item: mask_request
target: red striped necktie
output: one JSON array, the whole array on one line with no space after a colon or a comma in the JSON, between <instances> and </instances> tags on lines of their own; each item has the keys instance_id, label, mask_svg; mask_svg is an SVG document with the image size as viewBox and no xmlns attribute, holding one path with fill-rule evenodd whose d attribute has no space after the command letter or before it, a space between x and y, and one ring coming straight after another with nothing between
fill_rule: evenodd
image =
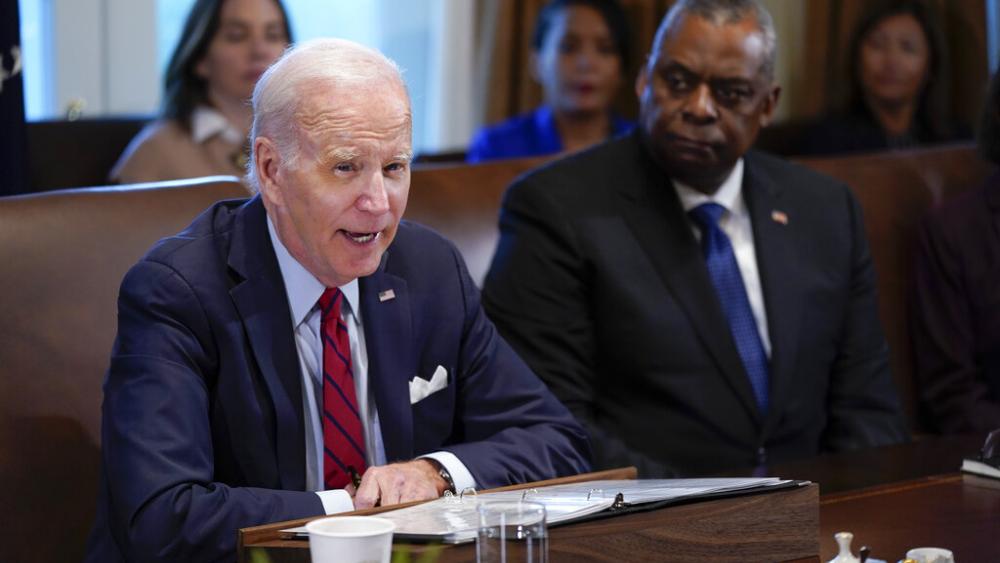
<instances>
[{"instance_id":1,"label":"red striped necktie","mask_svg":"<svg viewBox=\"0 0 1000 563\"><path fill-rule=\"evenodd\" d=\"M341 489L351 482L351 472L365 473L365 449L361 419L359 414L351 363L350 345L347 328L340 314L345 295L337 288L327 288L318 302L322 315L321 337L323 344L323 418L324 454L324 483L326 489Z\"/></svg>"}]
</instances>

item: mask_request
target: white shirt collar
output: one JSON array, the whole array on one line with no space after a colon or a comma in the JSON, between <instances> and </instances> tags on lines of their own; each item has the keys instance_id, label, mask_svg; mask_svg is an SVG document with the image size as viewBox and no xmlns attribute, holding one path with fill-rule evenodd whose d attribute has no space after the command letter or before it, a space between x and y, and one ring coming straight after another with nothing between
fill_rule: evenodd
<instances>
[{"instance_id":1,"label":"white shirt collar","mask_svg":"<svg viewBox=\"0 0 1000 563\"><path fill-rule=\"evenodd\" d=\"M743 159L741 157L734 166L730 174L715 193L711 195L707 195L695 189L676 180L672 181L685 212L705 203L713 202L722 205L729 213L734 215L742 213L745 209L745 205L741 196L743 179L744 165Z\"/></svg>"},{"instance_id":2,"label":"white shirt collar","mask_svg":"<svg viewBox=\"0 0 1000 563\"><path fill-rule=\"evenodd\" d=\"M194 142L200 144L218 135L224 140L233 144L241 144L245 141L243 134L236 128L231 125L224 115L209 106L199 105L194 110L191 116L191 131Z\"/></svg>"},{"instance_id":3,"label":"white shirt collar","mask_svg":"<svg viewBox=\"0 0 1000 563\"><path fill-rule=\"evenodd\" d=\"M292 317L293 326L298 327L307 317L327 287L294 258L280 240L269 216L267 222L268 231L274 248L285 287ZM355 279L347 284L340 287L347 301L356 323L360 321L359 296L359 281Z\"/></svg>"}]
</instances>

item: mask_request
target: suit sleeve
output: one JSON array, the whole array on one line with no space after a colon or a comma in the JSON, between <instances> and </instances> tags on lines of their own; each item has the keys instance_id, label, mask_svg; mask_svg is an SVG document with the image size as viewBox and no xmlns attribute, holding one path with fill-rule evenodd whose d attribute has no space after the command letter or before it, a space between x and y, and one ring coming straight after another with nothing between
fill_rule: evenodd
<instances>
[{"instance_id":1,"label":"suit sleeve","mask_svg":"<svg viewBox=\"0 0 1000 563\"><path fill-rule=\"evenodd\" d=\"M102 452L109 495L109 518L112 534L127 561L231 561L235 555L237 528L324 513L320 499L315 493L231 486L214 480L213 432L209 417L211 389L218 360L209 323L194 291L178 273L164 265L147 261L138 263L126 276L119 297L118 333L104 390Z\"/></svg>"},{"instance_id":2,"label":"suit sleeve","mask_svg":"<svg viewBox=\"0 0 1000 563\"><path fill-rule=\"evenodd\" d=\"M940 223L932 219L926 222L920 232L917 249L911 326L915 355L915 370L920 397L940 431L952 433L986 430L1000 427L1000 404L990 400L990 392L983 379L982 367L976 358L976 342L970 291L962 274L961 249L949 241Z\"/></svg>"},{"instance_id":3,"label":"suit sleeve","mask_svg":"<svg viewBox=\"0 0 1000 563\"><path fill-rule=\"evenodd\" d=\"M562 207L528 179L514 184L505 195L500 218L500 241L484 286L484 307L502 334L587 430L591 444L596 469L635 466L642 477L674 475L673 469L633 449L624 438L604 429L600 420L601 387L614 379L613 374L599 373L597 357L598 347L595 337L595 313L592 309L587 264L575 239L571 222L562 211Z\"/></svg>"},{"instance_id":4,"label":"suit sleeve","mask_svg":"<svg viewBox=\"0 0 1000 563\"><path fill-rule=\"evenodd\" d=\"M590 471L590 451L584 431L572 416L501 337L483 311L479 291L469 275L457 251L452 251L461 284L464 315L463 333L459 353L459 426L462 434L459 444L443 447L462 461L481 487L487 488L578 474Z\"/></svg>"},{"instance_id":5,"label":"suit sleeve","mask_svg":"<svg viewBox=\"0 0 1000 563\"><path fill-rule=\"evenodd\" d=\"M839 451L899 443L908 439L897 392L890 372L888 350L878 313L874 267L868 246L860 207L848 188L843 186L846 203L851 250L848 298L838 351L831 370L829 396L829 416L823 436L824 450Z\"/></svg>"}]
</instances>

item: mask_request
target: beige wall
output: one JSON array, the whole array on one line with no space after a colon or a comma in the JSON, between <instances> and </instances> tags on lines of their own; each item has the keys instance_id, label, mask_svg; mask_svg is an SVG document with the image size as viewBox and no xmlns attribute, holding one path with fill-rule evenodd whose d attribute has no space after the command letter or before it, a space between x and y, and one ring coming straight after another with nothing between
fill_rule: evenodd
<instances>
[{"instance_id":1,"label":"beige wall","mask_svg":"<svg viewBox=\"0 0 1000 563\"><path fill-rule=\"evenodd\" d=\"M776 79L783 89L777 110L776 121L784 121L802 114L800 99L804 92L804 81L807 73L803 72L805 64L805 33L806 27L805 12L805 0L763 0L763 3L773 16L778 42L778 54L776 70Z\"/></svg>"}]
</instances>

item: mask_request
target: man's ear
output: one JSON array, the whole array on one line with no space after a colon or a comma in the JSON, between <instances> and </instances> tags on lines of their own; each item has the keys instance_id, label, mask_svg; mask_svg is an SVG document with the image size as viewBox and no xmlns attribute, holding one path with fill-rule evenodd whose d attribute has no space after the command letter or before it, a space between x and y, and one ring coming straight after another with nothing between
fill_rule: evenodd
<instances>
[{"instance_id":1,"label":"man's ear","mask_svg":"<svg viewBox=\"0 0 1000 563\"><path fill-rule=\"evenodd\" d=\"M763 106L759 120L760 127L767 127L771 122L775 113L782 88L776 84L771 86L771 88L762 102Z\"/></svg>"},{"instance_id":2,"label":"man's ear","mask_svg":"<svg viewBox=\"0 0 1000 563\"><path fill-rule=\"evenodd\" d=\"M254 139L254 168L261 195L268 203L278 206L283 206L283 197L280 180L281 170L281 156L273 141L267 137L259 136Z\"/></svg>"}]
</instances>

